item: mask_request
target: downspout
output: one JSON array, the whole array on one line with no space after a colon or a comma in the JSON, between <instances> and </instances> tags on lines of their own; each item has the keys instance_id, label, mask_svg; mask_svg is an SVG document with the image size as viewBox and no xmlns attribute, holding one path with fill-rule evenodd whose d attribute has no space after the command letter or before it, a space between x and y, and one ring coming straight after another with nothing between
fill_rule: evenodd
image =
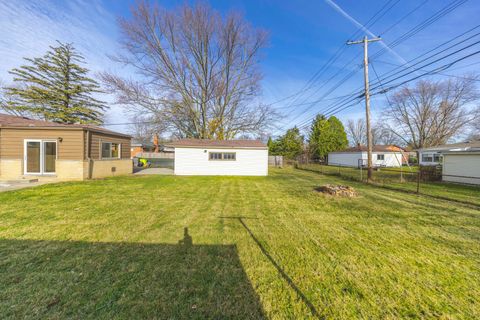
<instances>
[{"instance_id":1,"label":"downspout","mask_svg":"<svg viewBox=\"0 0 480 320\"><path fill-rule=\"evenodd\" d=\"M1 164L2 156L1 152L2 148L2 128L1 128L2 126L0 125L0 179L2 175L2 166Z\"/></svg>"},{"instance_id":2,"label":"downspout","mask_svg":"<svg viewBox=\"0 0 480 320\"><path fill-rule=\"evenodd\" d=\"M91 145L90 136L90 130L86 130L87 138L86 145L87 143L86 149L87 147L87 153L86 157L88 162L88 173L87 177L88 179L92 179L93 163L92 159L91 158L91 148L90 143Z\"/></svg>"}]
</instances>

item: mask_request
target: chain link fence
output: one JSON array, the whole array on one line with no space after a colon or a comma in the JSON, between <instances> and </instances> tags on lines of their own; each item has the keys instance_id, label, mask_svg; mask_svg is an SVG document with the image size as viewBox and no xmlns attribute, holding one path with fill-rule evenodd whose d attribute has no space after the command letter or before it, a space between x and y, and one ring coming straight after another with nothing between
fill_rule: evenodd
<instances>
[{"instance_id":1,"label":"chain link fence","mask_svg":"<svg viewBox=\"0 0 480 320\"><path fill-rule=\"evenodd\" d=\"M442 175L441 166L404 166L400 167L376 167L373 171L371 184L381 187L411 193L420 194L442 199L480 207L480 177L468 176L464 176ZM352 167L341 166L343 165L299 161L294 165L298 169L312 171L320 174L340 177L343 179L367 183L367 168L360 166L358 168ZM444 180L459 180L459 179L471 181L471 185L447 182Z\"/></svg>"}]
</instances>

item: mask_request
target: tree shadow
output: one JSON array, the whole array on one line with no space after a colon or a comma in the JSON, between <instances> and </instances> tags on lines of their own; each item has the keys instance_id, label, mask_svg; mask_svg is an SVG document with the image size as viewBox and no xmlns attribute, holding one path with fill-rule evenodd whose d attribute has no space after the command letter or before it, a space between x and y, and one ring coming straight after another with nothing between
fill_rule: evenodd
<instances>
[{"instance_id":1,"label":"tree shadow","mask_svg":"<svg viewBox=\"0 0 480 320\"><path fill-rule=\"evenodd\" d=\"M194 245L186 227L184 237L178 244L98 243L75 241L56 241L0 239L0 313L3 318L156 318L181 319L186 318L203 319L222 318L261 319L265 316L258 298L243 268L235 245Z\"/></svg>"}]
</instances>

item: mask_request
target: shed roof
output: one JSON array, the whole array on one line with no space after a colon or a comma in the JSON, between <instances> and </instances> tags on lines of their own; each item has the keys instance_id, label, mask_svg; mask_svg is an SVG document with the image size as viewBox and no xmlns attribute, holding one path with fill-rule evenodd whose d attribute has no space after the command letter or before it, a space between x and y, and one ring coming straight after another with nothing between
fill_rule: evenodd
<instances>
[{"instance_id":1,"label":"shed roof","mask_svg":"<svg viewBox=\"0 0 480 320\"><path fill-rule=\"evenodd\" d=\"M174 147L207 148L242 148L263 149L267 148L266 144L259 140L249 140L245 139L237 140L222 140L200 139L179 139L181 140L174 141L170 143L165 144L165 146L170 147Z\"/></svg>"},{"instance_id":2,"label":"shed roof","mask_svg":"<svg viewBox=\"0 0 480 320\"><path fill-rule=\"evenodd\" d=\"M113 131L97 126L85 124L65 124L42 120L27 118L29 117L23 117L4 114L0 114L0 128L15 128L38 129L67 129L90 130L108 134L120 136L129 137L131 136L129 135Z\"/></svg>"},{"instance_id":3,"label":"shed roof","mask_svg":"<svg viewBox=\"0 0 480 320\"><path fill-rule=\"evenodd\" d=\"M403 149L397 146L391 145L376 145L372 147L372 151L375 152L401 152L404 150ZM367 146L362 145L358 145L360 146L351 147L344 150L331 152L332 153L350 153L367 152L368 150Z\"/></svg>"}]
</instances>

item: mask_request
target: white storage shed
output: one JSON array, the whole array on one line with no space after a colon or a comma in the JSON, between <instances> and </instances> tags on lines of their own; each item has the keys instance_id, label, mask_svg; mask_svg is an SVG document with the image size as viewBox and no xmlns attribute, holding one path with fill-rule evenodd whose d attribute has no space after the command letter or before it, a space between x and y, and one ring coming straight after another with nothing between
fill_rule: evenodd
<instances>
[{"instance_id":1,"label":"white storage shed","mask_svg":"<svg viewBox=\"0 0 480 320\"><path fill-rule=\"evenodd\" d=\"M331 165L354 167L366 166L368 157L367 152L367 146L356 146L342 151L330 152L328 155L328 164ZM372 158L373 167L400 167L404 158L401 149L395 146L384 146L378 145L373 147Z\"/></svg>"},{"instance_id":2,"label":"white storage shed","mask_svg":"<svg viewBox=\"0 0 480 320\"><path fill-rule=\"evenodd\" d=\"M243 176L264 176L268 175L268 147L262 142L258 140L222 140L190 139L183 139L167 144L174 148L175 157L174 160L174 175L220 175Z\"/></svg>"}]
</instances>

